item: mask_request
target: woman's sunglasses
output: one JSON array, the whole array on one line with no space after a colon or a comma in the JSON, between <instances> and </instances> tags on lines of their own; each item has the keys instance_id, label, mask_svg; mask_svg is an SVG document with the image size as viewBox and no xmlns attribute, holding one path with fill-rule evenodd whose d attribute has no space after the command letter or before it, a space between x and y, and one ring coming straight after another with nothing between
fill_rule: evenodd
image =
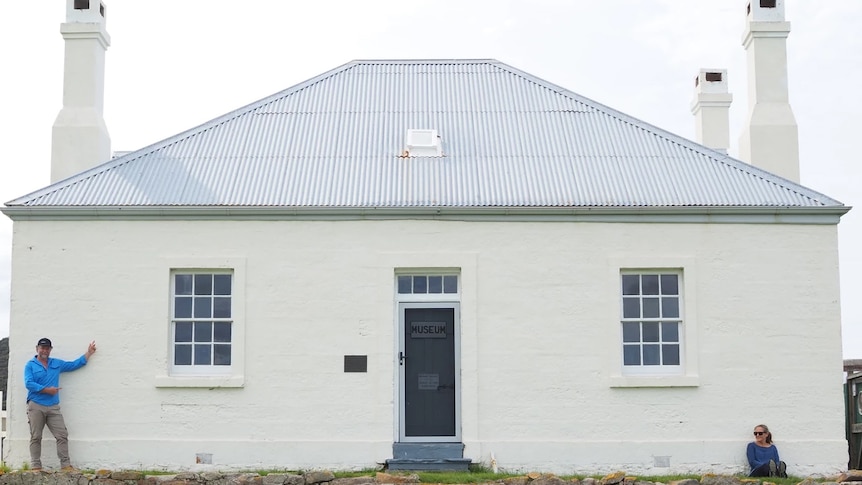
<instances>
[{"instance_id":1,"label":"woman's sunglasses","mask_svg":"<svg viewBox=\"0 0 862 485\"><path fill-rule=\"evenodd\" d=\"M754 431L753 434L757 436L763 435L767 433L766 432L760 431Z\"/></svg>"}]
</instances>

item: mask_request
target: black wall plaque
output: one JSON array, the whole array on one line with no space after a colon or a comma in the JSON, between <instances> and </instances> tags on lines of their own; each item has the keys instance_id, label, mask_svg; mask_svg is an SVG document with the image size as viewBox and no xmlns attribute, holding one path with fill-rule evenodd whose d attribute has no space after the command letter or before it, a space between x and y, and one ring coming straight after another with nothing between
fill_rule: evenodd
<instances>
[{"instance_id":1,"label":"black wall plaque","mask_svg":"<svg viewBox=\"0 0 862 485\"><path fill-rule=\"evenodd\" d=\"M367 372L367 355L344 355L344 373L353 372Z\"/></svg>"}]
</instances>

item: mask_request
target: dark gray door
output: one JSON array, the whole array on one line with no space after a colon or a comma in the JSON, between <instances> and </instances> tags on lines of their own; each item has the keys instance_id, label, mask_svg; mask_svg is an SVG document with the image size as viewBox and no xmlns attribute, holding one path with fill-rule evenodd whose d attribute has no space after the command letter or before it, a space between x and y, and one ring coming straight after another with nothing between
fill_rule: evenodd
<instances>
[{"instance_id":1,"label":"dark gray door","mask_svg":"<svg viewBox=\"0 0 862 485\"><path fill-rule=\"evenodd\" d=\"M455 307L437 307L435 308L404 308L404 344L401 362L404 367L402 393L404 411L403 434L405 438L430 437L456 437L456 375L455 352Z\"/></svg>"}]
</instances>

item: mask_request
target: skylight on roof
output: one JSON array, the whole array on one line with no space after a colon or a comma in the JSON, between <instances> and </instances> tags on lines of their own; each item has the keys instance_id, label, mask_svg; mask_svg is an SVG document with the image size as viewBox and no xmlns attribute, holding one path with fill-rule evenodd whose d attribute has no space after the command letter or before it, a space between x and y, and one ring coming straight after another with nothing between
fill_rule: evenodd
<instances>
[{"instance_id":1,"label":"skylight on roof","mask_svg":"<svg viewBox=\"0 0 862 485\"><path fill-rule=\"evenodd\" d=\"M438 157L442 156L442 152L441 139L436 130L432 129L408 129L406 144L409 157Z\"/></svg>"}]
</instances>

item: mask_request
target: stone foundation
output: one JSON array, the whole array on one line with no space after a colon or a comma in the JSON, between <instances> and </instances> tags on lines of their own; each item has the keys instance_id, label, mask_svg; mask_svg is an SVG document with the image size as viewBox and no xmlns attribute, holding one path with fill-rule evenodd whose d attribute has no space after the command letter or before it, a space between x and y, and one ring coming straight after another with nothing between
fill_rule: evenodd
<instances>
[{"instance_id":1,"label":"stone foundation","mask_svg":"<svg viewBox=\"0 0 862 485\"><path fill-rule=\"evenodd\" d=\"M173 475L149 475L136 471L121 471L99 470L94 473L36 471L16 471L0 475L0 485L399 485L420 483L420 478L415 474L392 474L379 472L374 476L366 476L337 479L331 471L311 471L300 474L294 473L271 473L264 475L256 473L243 473L229 474L214 472L193 473L185 472ZM741 478L735 476L705 475L699 480L691 479L673 481L666 484L638 479L620 471L608 475L601 479L590 478L565 480L554 475L535 473L488 482L481 485L774 485L769 479ZM797 485L862 485L862 472L851 470L829 481L817 481L807 478Z\"/></svg>"}]
</instances>

